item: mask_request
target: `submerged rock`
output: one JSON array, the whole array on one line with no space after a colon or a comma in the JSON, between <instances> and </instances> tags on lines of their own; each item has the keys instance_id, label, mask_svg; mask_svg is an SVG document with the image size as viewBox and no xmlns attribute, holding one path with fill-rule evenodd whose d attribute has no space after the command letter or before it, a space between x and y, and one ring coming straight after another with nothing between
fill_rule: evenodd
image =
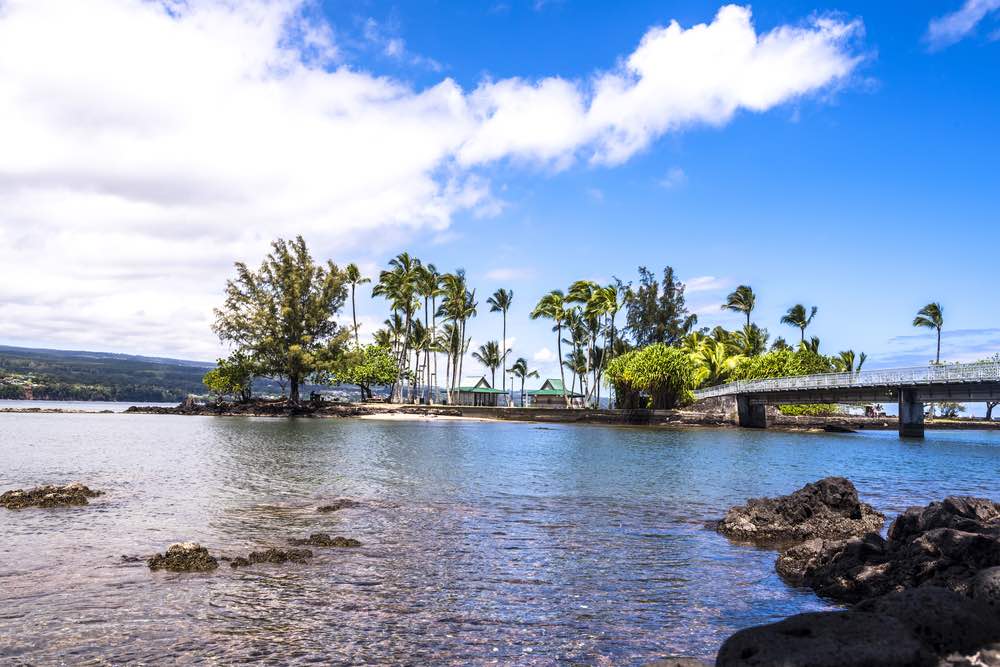
<instances>
[{"instance_id":1,"label":"submerged rock","mask_svg":"<svg viewBox=\"0 0 1000 667\"><path fill-rule=\"evenodd\" d=\"M292 549L270 548L262 551L254 551L249 554L247 558L238 557L233 559L230 564L233 568L237 567L260 563L283 564L289 562L300 564L304 564L307 560L313 556L312 551L307 549Z\"/></svg>"},{"instance_id":2,"label":"submerged rock","mask_svg":"<svg viewBox=\"0 0 1000 667\"><path fill-rule=\"evenodd\" d=\"M986 499L966 497L950 497L922 508L911 508L897 518L888 531L888 540L876 534L845 540L814 540L790 549L780 556L776 567L779 573L794 582L809 586L821 595L843 602L855 602L897 591L924 586L944 587L965 595L981 597L985 603L1000 589L999 575L983 574L981 580L977 578L981 571L1000 566L1000 505Z\"/></svg>"},{"instance_id":3,"label":"submerged rock","mask_svg":"<svg viewBox=\"0 0 1000 667\"><path fill-rule=\"evenodd\" d=\"M342 509L347 509L359 507L362 503L349 499L338 499L329 504L323 505L317 508L317 511L325 513L338 511Z\"/></svg>"},{"instance_id":4,"label":"submerged rock","mask_svg":"<svg viewBox=\"0 0 1000 667\"><path fill-rule=\"evenodd\" d=\"M87 499L103 495L102 491L93 490L78 482L74 482L63 486L53 485L46 485L33 488L29 490L19 489L8 491L0 495L0 506L6 507L10 509L19 509L29 507L41 507L45 508L84 505L90 504Z\"/></svg>"},{"instance_id":5,"label":"submerged rock","mask_svg":"<svg viewBox=\"0 0 1000 667\"><path fill-rule=\"evenodd\" d=\"M344 548L361 546L360 541L352 538L347 538L340 536L332 537L328 534L324 533L312 533L309 538L300 539L294 538L290 539L289 543L295 546L337 547Z\"/></svg>"},{"instance_id":6,"label":"submerged rock","mask_svg":"<svg viewBox=\"0 0 1000 667\"><path fill-rule=\"evenodd\" d=\"M859 500L857 491L850 481L841 477L828 477L807 485L789 495L773 498L750 499L745 506L732 507L716 527L718 531L731 539L765 545L797 543L816 538L833 539L859 535L880 530L885 520L884 515Z\"/></svg>"},{"instance_id":7,"label":"submerged rock","mask_svg":"<svg viewBox=\"0 0 1000 667\"><path fill-rule=\"evenodd\" d=\"M986 665L995 663L981 661L984 656L996 650L1000 641L1000 617L982 603L941 588L929 587L892 594L865 602L847 611L799 614L776 623L746 629L731 636L720 649L716 664L721 667L776 665L858 667L876 665Z\"/></svg>"},{"instance_id":8,"label":"submerged rock","mask_svg":"<svg viewBox=\"0 0 1000 667\"><path fill-rule=\"evenodd\" d=\"M199 544L190 542L172 544L165 554L157 554L150 558L147 563L150 569L155 571L161 569L178 572L209 571L218 567L218 560L209 554L208 550Z\"/></svg>"}]
</instances>

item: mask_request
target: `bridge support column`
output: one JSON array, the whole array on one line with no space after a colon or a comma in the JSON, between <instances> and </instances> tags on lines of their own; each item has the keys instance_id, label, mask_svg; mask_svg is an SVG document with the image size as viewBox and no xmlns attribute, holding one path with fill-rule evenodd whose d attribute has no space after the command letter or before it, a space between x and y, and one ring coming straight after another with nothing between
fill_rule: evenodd
<instances>
[{"instance_id":1,"label":"bridge support column","mask_svg":"<svg viewBox=\"0 0 1000 667\"><path fill-rule=\"evenodd\" d=\"M737 403L738 423L740 427L767 429L766 405L758 404L751 403L749 396L741 395L736 396Z\"/></svg>"},{"instance_id":2,"label":"bridge support column","mask_svg":"<svg viewBox=\"0 0 1000 667\"><path fill-rule=\"evenodd\" d=\"M924 438L924 409L923 402L915 399L915 393L911 390L901 389L899 393L898 406L898 429L900 437Z\"/></svg>"}]
</instances>

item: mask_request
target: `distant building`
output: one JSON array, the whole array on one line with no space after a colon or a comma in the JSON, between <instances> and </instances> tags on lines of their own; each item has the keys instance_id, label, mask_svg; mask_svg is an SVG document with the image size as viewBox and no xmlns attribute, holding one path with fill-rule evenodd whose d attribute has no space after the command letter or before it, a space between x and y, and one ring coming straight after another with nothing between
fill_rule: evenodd
<instances>
[{"instance_id":1,"label":"distant building","mask_svg":"<svg viewBox=\"0 0 1000 667\"><path fill-rule=\"evenodd\" d=\"M525 391L529 407L541 407L564 408L566 405L563 392L564 386L561 379L546 379L539 389ZM567 390L566 395L570 400L571 407L583 407L584 395Z\"/></svg>"},{"instance_id":2,"label":"distant building","mask_svg":"<svg viewBox=\"0 0 1000 667\"><path fill-rule=\"evenodd\" d=\"M466 378L465 385L458 388L455 403L457 405L481 407L494 407L506 405L507 394L504 390L492 388L485 376L477 378Z\"/></svg>"}]
</instances>

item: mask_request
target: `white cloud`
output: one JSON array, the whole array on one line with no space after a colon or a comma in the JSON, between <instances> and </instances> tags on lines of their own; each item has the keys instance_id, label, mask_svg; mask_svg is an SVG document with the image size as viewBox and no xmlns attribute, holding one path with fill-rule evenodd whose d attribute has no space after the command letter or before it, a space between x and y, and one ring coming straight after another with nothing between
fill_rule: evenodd
<instances>
[{"instance_id":1,"label":"white cloud","mask_svg":"<svg viewBox=\"0 0 1000 667\"><path fill-rule=\"evenodd\" d=\"M534 271L530 268L518 267L498 267L486 272L484 276L487 280L500 281L512 281L528 279L534 275Z\"/></svg>"},{"instance_id":2,"label":"white cloud","mask_svg":"<svg viewBox=\"0 0 1000 667\"><path fill-rule=\"evenodd\" d=\"M533 354L532 360L537 363L548 363L556 361L556 355L553 351L546 347L542 347Z\"/></svg>"},{"instance_id":3,"label":"white cloud","mask_svg":"<svg viewBox=\"0 0 1000 667\"><path fill-rule=\"evenodd\" d=\"M729 288L732 284L729 280L718 278L714 276L700 276L690 278L684 281L685 291L689 293L722 290Z\"/></svg>"},{"instance_id":4,"label":"white cloud","mask_svg":"<svg viewBox=\"0 0 1000 667\"><path fill-rule=\"evenodd\" d=\"M850 42L862 26L823 18L757 35L747 9L727 5L710 24L652 28L622 64L583 83L560 78L487 80L468 93L449 78L422 89L353 69L342 61L333 29L301 0L187 0L7 0L0 4L0 151L0 338L208 358L218 351L208 324L234 259L257 263L275 236L306 235L316 255L347 263L354 248L374 257L418 232L445 239L456 212L496 213L502 205L491 195L487 163L507 159L565 167L582 158L609 164L621 162L663 134L696 123L723 125L740 109L760 111L844 81L860 60Z\"/></svg>"},{"instance_id":5,"label":"white cloud","mask_svg":"<svg viewBox=\"0 0 1000 667\"><path fill-rule=\"evenodd\" d=\"M688 179L686 174L682 168L678 167L673 167L668 170L666 174L659 182L661 186L667 189L674 189L682 186L686 184Z\"/></svg>"},{"instance_id":6,"label":"white cloud","mask_svg":"<svg viewBox=\"0 0 1000 667\"><path fill-rule=\"evenodd\" d=\"M928 42L932 48L942 48L961 40L973 32L980 22L989 14L1000 9L1000 0L966 0L960 9L930 21L926 37Z\"/></svg>"}]
</instances>

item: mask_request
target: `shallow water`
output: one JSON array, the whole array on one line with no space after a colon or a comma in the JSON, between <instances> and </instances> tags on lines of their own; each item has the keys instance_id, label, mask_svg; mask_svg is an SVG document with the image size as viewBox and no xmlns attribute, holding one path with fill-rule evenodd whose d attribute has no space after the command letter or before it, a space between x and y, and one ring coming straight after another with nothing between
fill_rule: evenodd
<instances>
[{"instance_id":1,"label":"shallow water","mask_svg":"<svg viewBox=\"0 0 1000 667\"><path fill-rule=\"evenodd\" d=\"M96 401L64 401L32 400L20 400L0 399L0 411L30 409L76 411L89 412L123 412L131 406L158 407L174 407L178 403L146 402Z\"/></svg>"},{"instance_id":2,"label":"shallow water","mask_svg":"<svg viewBox=\"0 0 1000 667\"><path fill-rule=\"evenodd\" d=\"M929 432L925 442L900 442L894 433L806 434L727 430L670 430L445 421L285 420L137 415L72 415L0 414L0 489L79 480L108 493L84 508L0 512L0 662L191 662L195 660L372 664L637 664L668 654L710 656L733 630L828 605L809 592L788 587L773 572L774 553L731 544L702 525L748 497L785 493L828 474L852 478L865 499L889 514L955 493L1000 497L1000 432ZM318 549L308 565L266 566L199 574L152 573L141 563L122 563L121 555L149 555L178 540L198 540L214 553L234 555L319 531L359 538L365 546L354 550ZM363 507L322 515L314 508L339 496L361 500Z\"/></svg>"}]
</instances>

